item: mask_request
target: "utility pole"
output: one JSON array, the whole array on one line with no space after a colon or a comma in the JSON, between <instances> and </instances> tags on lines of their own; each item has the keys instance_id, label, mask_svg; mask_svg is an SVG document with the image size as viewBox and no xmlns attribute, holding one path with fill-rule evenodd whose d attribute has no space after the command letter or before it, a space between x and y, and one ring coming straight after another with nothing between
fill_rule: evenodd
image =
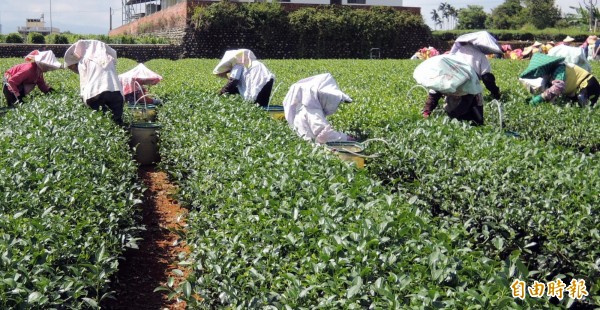
<instances>
[{"instance_id":1,"label":"utility pole","mask_svg":"<svg viewBox=\"0 0 600 310\"><path fill-rule=\"evenodd\" d=\"M597 3L597 0L590 0L586 1L584 0L584 4L585 3L588 5L584 5L589 9L589 31L591 32L594 28L594 19L595 21L594 15L595 7Z\"/></svg>"},{"instance_id":2,"label":"utility pole","mask_svg":"<svg viewBox=\"0 0 600 310\"><path fill-rule=\"evenodd\" d=\"M54 33L53 32L52 16L52 9L51 0L50 1L50 34Z\"/></svg>"},{"instance_id":3,"label":"utility pole","mask_svg":"<svg viewBox=\"0 0 600 310\"><path fill-rule=\"evenodd\" d=\"M109 7L109 18L110 16L109 21L110 21L109 30L110 32L112 29L112 17L113 13L112 11L112 7Z\"/></svg>"}]
</instances>

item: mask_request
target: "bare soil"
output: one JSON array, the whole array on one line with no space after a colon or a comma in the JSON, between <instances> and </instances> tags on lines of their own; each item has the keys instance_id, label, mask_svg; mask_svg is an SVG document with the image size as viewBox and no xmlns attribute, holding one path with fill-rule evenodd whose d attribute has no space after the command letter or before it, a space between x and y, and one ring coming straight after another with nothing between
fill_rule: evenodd
<instances>
[{"instance_id":1,"label":"bare soil","mask_svg":"<svg viewBox=\"0 0 600 310\"><path fill-rule=\"evenodd\" d=\"M174 232L184 230L187 211L172 197L177 187L170 182L166 173L162 171L158 171L152 166L140 166L138 174L148 189L144 193L143 203L139 206L142 210L143 218L142 223L146 229L140 237L144 240L138 240L138 249L128 249L124 254L124 260L119 261L119 271L114 279L113 288L116 292L113 299L108 300L102 304L102 309L144 309L177 310L186 308L185 302L174 299L168 300L166 291L153 292L157 287L166 285L168 278L172 276L175 280L175 285L184 280L189 271L177 264L180 259L180 253L190 253L185 243L181 242L178 234ZM177 269L184 271L184 277L178 276L171 271Z\"/></svg>"}]
</instances>

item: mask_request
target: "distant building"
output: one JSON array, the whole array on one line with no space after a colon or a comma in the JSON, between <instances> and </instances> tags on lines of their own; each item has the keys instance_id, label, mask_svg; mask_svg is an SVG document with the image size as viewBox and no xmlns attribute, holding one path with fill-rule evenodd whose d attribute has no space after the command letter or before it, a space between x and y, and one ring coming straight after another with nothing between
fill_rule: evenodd
<instances>
[{"instance_id":1,"label":"distant building","mask_svg":"<svg viewBox=\"0 0 600 310\"><path fill-rule=\"evenodd\" d=\"M59 28L53 27L46 27L43 14L42 14L41 18L30 18L26 19L26 26L23 27L19 26L18 31L21 35L26 36L30 33L33 32L41 33L43 35L48 35L54 33L60 33Z\"/></svg>"}]
</instances>

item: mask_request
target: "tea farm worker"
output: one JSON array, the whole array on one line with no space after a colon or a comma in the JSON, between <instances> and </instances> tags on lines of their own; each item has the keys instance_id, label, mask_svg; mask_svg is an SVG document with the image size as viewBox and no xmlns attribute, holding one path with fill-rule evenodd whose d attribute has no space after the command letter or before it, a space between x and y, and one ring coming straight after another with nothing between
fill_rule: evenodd
<instances>
[{"instance_id":1,"label":"tea farm worker","mask_svg":"<svg viewBox=\"0 0 600 310\"><path fill-rule=\"evenodd\" d=\"M540 52L544 53L544 49L545 45L538 41L536 41L530 46L525 47L522 53L523 57L525 58L529 58L534 54Z\"/></svg>"},{"instance_id":2,"label":"tea farm worker","mask_svg":"<svg viewBox=\"0 0 600 310\"><path fill-rule=\"evenodd\" d=\"M125 101L131 104L148 104L159 105L163 103L159 98L152 98L148 93L147 85L156 85L163 79L160 75L147 68L144 64L140 63L130 70L118 76L121 83Z\"/></svg>"},{"instance_id":3,"label":"tea farm worker","mask_svg":"<svg viewBox=\"0 0 600 310\"><path fill-rule=\"evenodd\" d=\"M342 102L352 102L351 98L340 90L337 83L330 73L325 73L303 79L297 82L291 86L283 102L285 117L289 125L301 138L321 144L338 141L355 141L356 139L351 136L333 129L325 117L336 112Z\"/></svg>"},{"instance_id":4,"label":"tea farm worker","mask_svg":"<svg viewBox=\"0 0 600 310\"><path fill-rule=\"evenodd\" d=\"M554 41L550 41L543 45L542 46L542 52L546 54L556 45Z\"/></svg>"},{"instance_id":5,"label":"tea farm worker","mask_svg":"<svg viewBox=\"0 0 600 310\"><path fill-rule=\"evenodd\" d=\"M465 63L463 58L457 55L441 55L429 59L423 62L416 67L413 76L417 83L428 89L428 96L423 108L423 117L427 118L438 105L439 100L443 97L445 97L444 109L449 117L461 120L470 121L476 125L483 125L484 121L483 112L483 89L480 84L478 75L470 64Z\"/></svg>"},{"instance_id":6,"label":"tea farm worker","mask_svg":"<svg viewBox=\"0 0 600 310\"><path fill-rule=\"evenodd\" d=\"M572 46L575 39L573 37L567 36L567 37L562 40L562 41L557 44L557 46L559 45L563 45Z\"/></svg>"},{"instance_id":7,"label":"tea farm worker","mask_svg":"<svg viewBox=\"0 0 600 310\"><path fill-rule=\"evenodd\" d=\"M583 51L586 59L592 61L596 46L596 42L598 41L598 37L595 35L590 35L580 47Z\"/></svg>"},{"instance_id":8,"label":"tea farm worker","mask_svg":"<svg viewBox=\"0 0 600 310\"><path fill-rule=\"evenodd\" d=\"M122 93L121 86L116 69L116 63L117 55L116 51L103 42L95 40L79 40L68 48L64 57L65 65L80 76L80 94L85 103L93 110L102 110L103 112L107 109L111 111L113 115L113 119L117 124L122 125L122 120L124 100Z\"/></svg>"},{"instance_id":9,"label":"tea farm worker","mask_svg":"<svg viewBox=\"0 0 600 310\"><path fill-rule=\"evenodd\" d=\"M551 81L542 83L546 86L541 94L537 95L530 100L530 105L536 105L543 102L550 102L563 95L574 101L578 102L580 106L584 106L589 103L594 107L600 95L600 85L597 79L590 73L577 65L564 62L564 58L541 54L535 54L528 67L520 74L520 78L529 79L536 79L541 78L545 81Z\"/></svg>"},{"instance_id":10,"label":"tea farm worker","mask_svg":"<svg viewBox=\"0 0 600 310\"><path fill-rule=\"evenodd\" d=\"M582 68L591 73L592 69L591 65L586 57L583 49L579 47L563 45L559 45L550 50L548 53L549 56L560 57L564 57L564 62L574 64Z\"/></svg>"},{"instance_id":11,"label":"tea farm worker","mask_svg":"<svg viewBox=\"0 0 600 310\"><path fill-rule=\"evenodd\" d=\"M244 100L256 103L261 106L268 106L275 77L263 63L257 60L253 52L247 49L229 50L224 55L222 59L212 72L219 77L229 78L226 84L219 92L219 94L240 94Z\"/></svg>"},{"instance_id":12,"label":"tea farm worker","mask_svg":"<svg viewBox=\"0 0 600 310\"><path fill-rule=\"evenodd\" d=\"M478 77L484 84L491 94L494 99L500 99L500 90L496 83L495 77L492 73L491 64L485 54L502 54L502 50L495 38L485 31L479 31L462 35L457 38L450 52L452 54L462 58L463 62L471 66L476 73Z\"/></svg>"},{"instance_id":13,"label":"tea farm worker","mask_svg":"<svg viewBox=\"0 0 600 310\"><path fill-rule=\"evenodd\" d=\"M42 51L34 50L25 57L25 63L19 64L12 67L5 72L3 78L3 93L7 101L8 106L14 106L15 102L19 102L37 86L45 94L54 90L44 81L44 72L61 68L61 64L56 58L52 51Z\"/></svg>"}]
</instances>

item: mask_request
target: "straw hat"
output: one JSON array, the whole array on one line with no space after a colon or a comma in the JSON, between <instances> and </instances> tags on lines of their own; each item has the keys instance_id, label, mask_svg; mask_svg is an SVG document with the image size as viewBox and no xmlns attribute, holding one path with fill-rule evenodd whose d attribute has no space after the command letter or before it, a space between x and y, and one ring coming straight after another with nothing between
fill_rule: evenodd
<instances>
[{"instance_id":1,"label":"straw hat","mask_svg":"<svg viewBox=\"0 0 600 310\"><path fill-rule=\"evenodd\" d=\"M533 48L532 46L527 46L529 47L525 47L522 53L522 56L526 56L530 54L532 52Z\"/></svg>"},{"instance_id":2,"label":"straw hat","mask_svg":"<svg viewBox=\"0 0 600 310\"><path fill-rule=\"evenodd\" d=\"M564 40L563 38L563 42L568 43L573 42L575 39L569 36L567 36Z\"/></svg>"},{"instance_id":3,"label":"straw hat","mask_svg":"<svg viewBox=\"0 0 600 310\"><path fill-rule=\"evenodd\" d=\"M548 45L555 46L555 42L554 41L550 41L546 43Z\"/></svg>"},{"instance_id":4,"label":"straw hat","mask_svg":"<svg viewBox=\"0 0 600 310\"><path fill-rule=\"evenodd\" d=\"M538 47L542 45L542 43L538 41L535 41L533 45L531 46L536 47Z\"/></svg>"}]
</instances>

